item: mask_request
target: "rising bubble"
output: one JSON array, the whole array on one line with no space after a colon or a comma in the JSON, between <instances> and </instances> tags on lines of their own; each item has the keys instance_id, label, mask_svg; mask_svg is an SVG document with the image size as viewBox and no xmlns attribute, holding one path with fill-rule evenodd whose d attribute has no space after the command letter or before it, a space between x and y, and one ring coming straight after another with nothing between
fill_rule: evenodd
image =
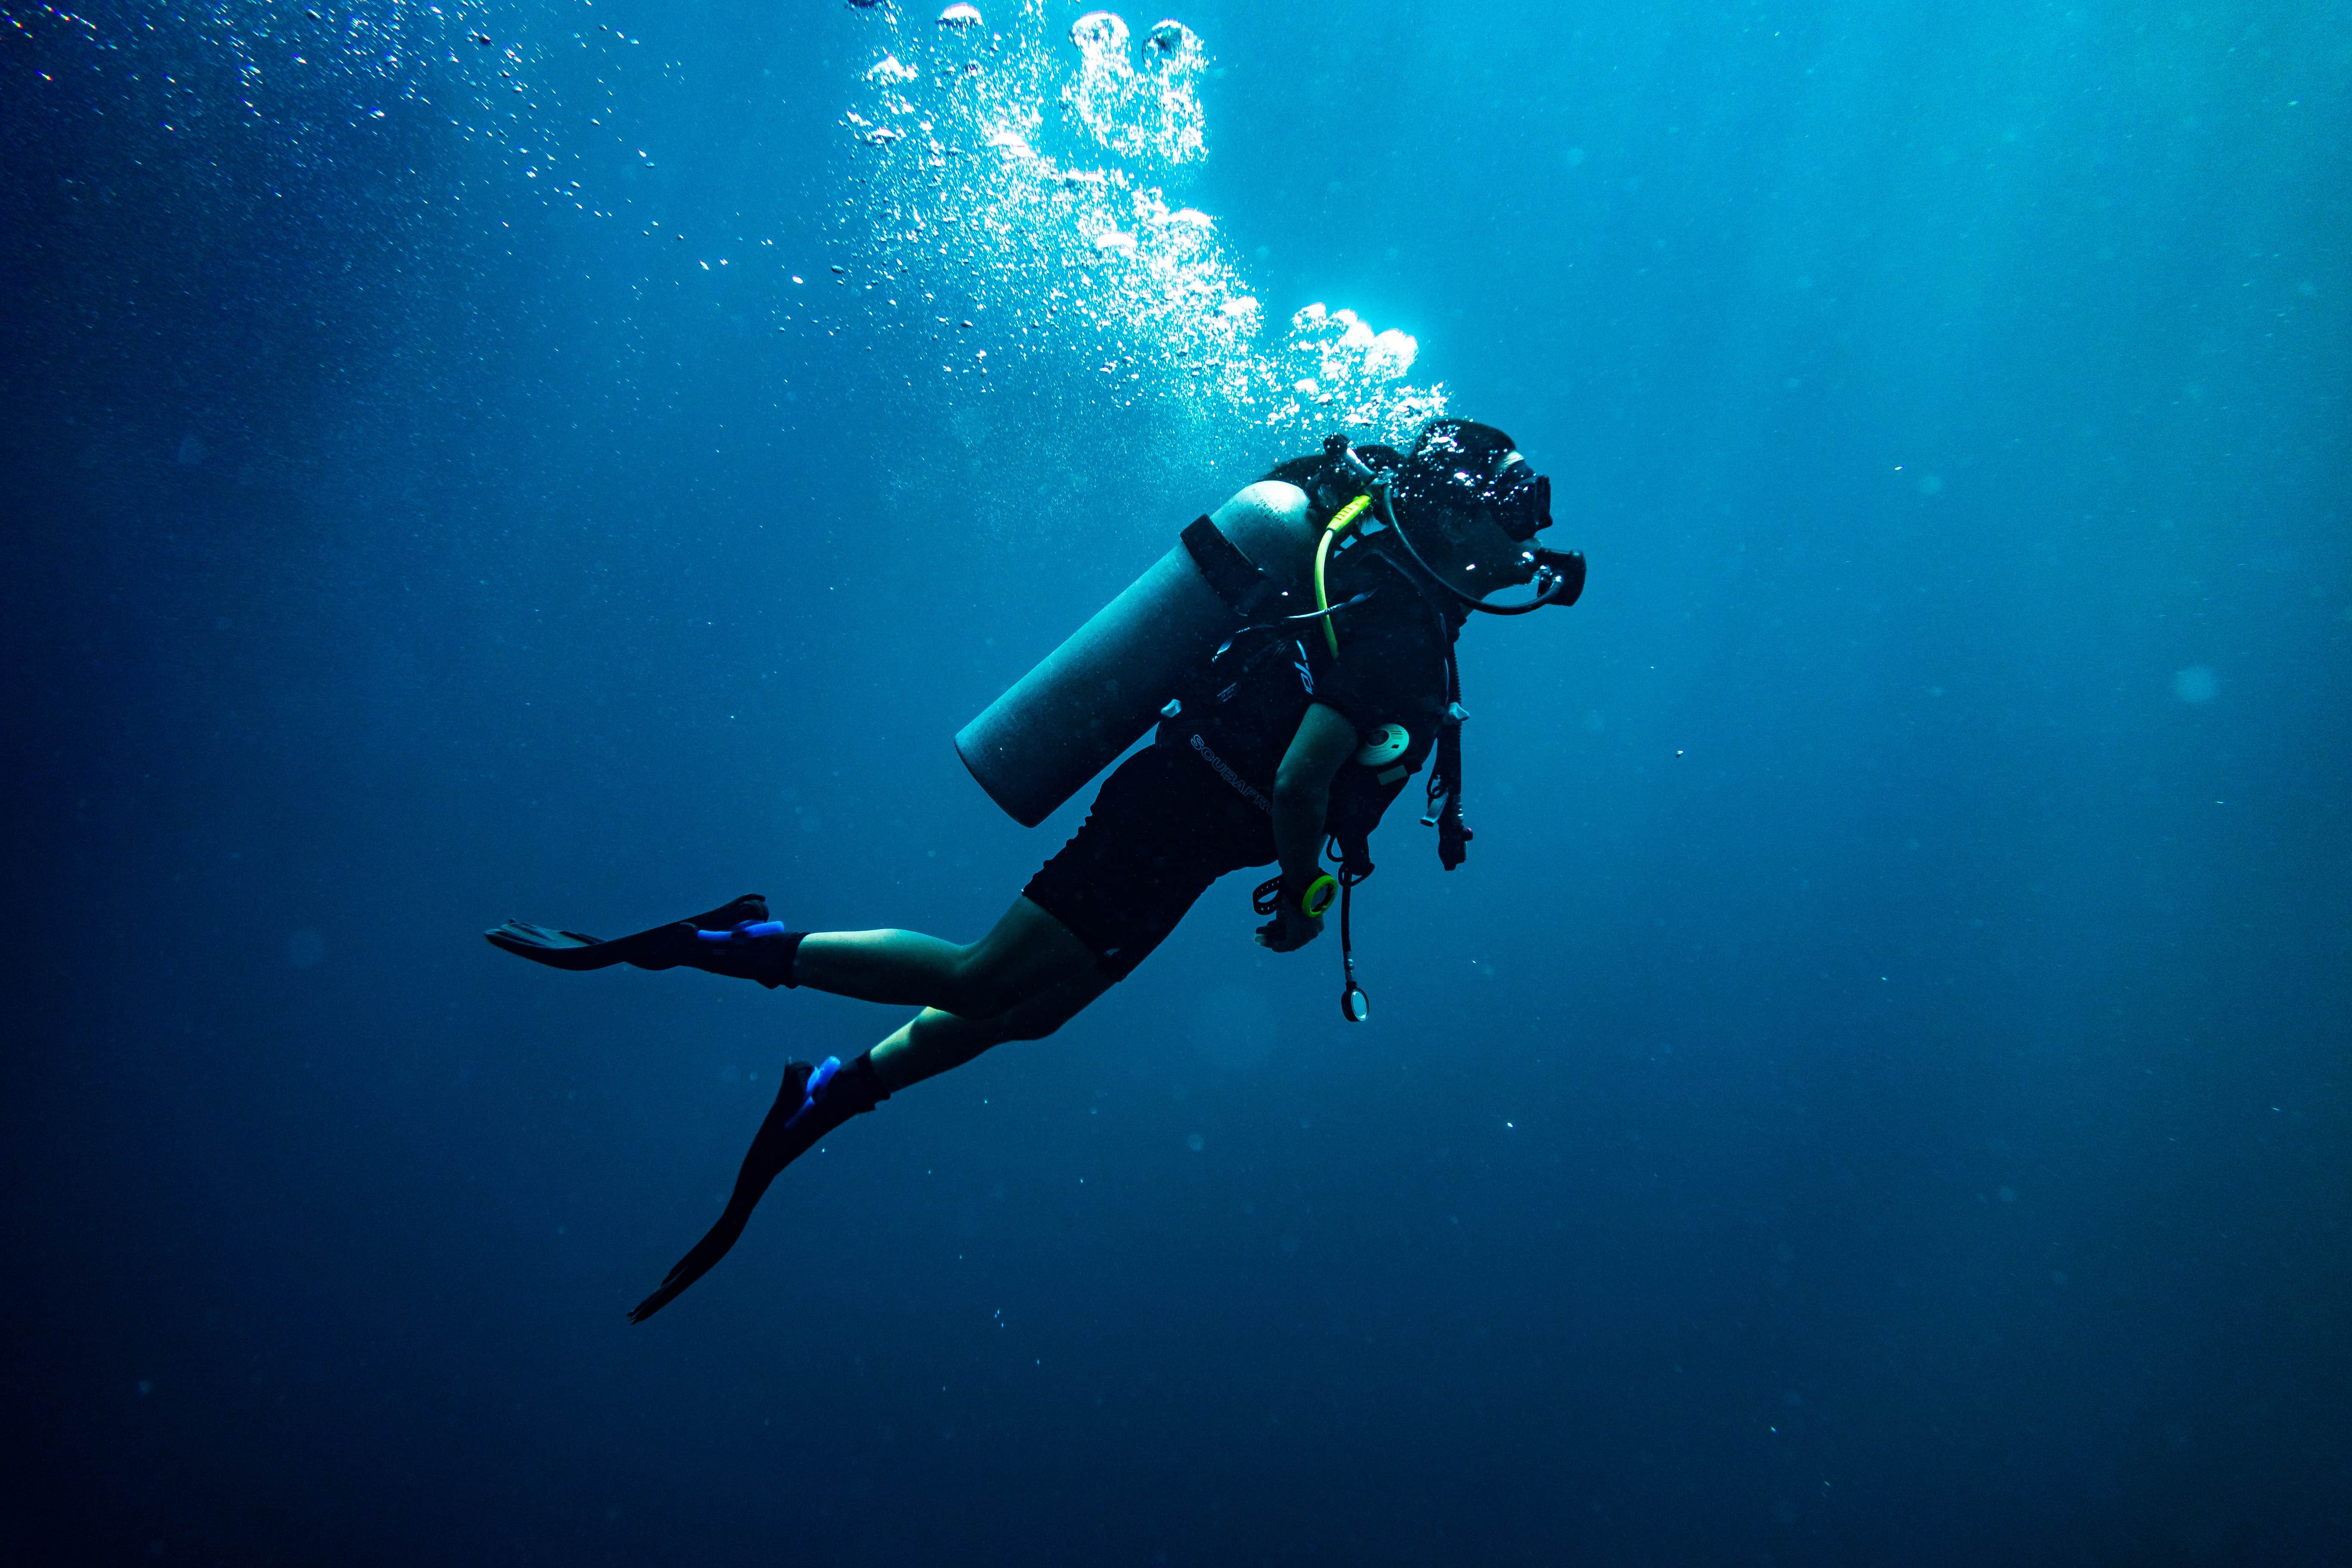
<instances>
[{"instance_id":1,"label":"rising bubble","mask_svg":"<svg viewBox=\"0 0 2352 1568\"><path fill-rule=\"evenodd\" d=\"M2172 689L2176 697L2186 704L2200 705L2210 702L2218 695L2218 675L2210 666L2197 665L2179 670L2173 677Z\"/></svg>"}]
</instances>

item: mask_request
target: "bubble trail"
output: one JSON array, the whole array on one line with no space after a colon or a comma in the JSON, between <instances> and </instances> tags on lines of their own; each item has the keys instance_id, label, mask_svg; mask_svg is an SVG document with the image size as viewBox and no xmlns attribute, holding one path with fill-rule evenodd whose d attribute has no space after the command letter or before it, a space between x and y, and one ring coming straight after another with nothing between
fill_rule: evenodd
<instances>
[{"instance_id":1,"label":"bubble trail","mask_svg":"<svg viewBox=\"0 0 2352 1568\"><path fill-rule=\"evenodd\" d=\"M1408 383L1418 350L1411 335L1317 303L1297 311L1270 345L1265 309L1221 241L1213 216L1167 198L1171 175L1206 158L1205 125L1196 87L1209 61L1202 41L1179 20L1159 21L1137 42L1124 19L1108 11L1087 12L1057 37L1040 0L1014 0L1002 26L965 4L933 21L876 6L862 17L878 32L857 104L841 117L859 163L859 195L845 209L863 269L901 296L960 295L1003 313L1007 353L1066 360L1116 405L1174 402L1202 421L1241 418L1292 437L1345 427L1364 438L1397 442L1447 406L1444 387Z\"/></svg>"}]
</instances>

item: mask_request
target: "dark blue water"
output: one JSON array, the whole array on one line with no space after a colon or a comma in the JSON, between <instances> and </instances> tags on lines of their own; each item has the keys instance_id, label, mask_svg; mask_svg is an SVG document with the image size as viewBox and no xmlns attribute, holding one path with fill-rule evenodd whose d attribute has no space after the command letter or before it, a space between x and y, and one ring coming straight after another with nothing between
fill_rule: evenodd
<instances>
[{"instance_id":1,"label":"dark blue water","mask_svg":"<svg viewBox=\"0 0 2352 1568\"><path fill-rule=\"evenodd\" d=\"M1018 829L965 776L948 737L1210 506L1308 439L1215 417L1151 333L1051 321L1031 280L876 251L887 166L844 130L886 19L830 5L220 5L0 8L0 324L12 998L5 1068L8 1544L15 1561L255 1563L2311 1563L2351 1556L2352 889L2352 538L2347 529L2352 17L2342 5L1616 7L1192 5L1209 156L1168 174L1276 322L1320 300L1418 339L1413 379L1509 431L1559 485L1557 542L1591 555L1585 602L1465 636L1471 863L1448 876L1406 808L1383 827L1356 923L1374 1022L1340 1023L1334 942L1276 959L1251 945L1245 877L1216 889L1144 970L1067 1028L902 1094L786 1174L724 1266L644 1328L623 1317L710 1219L786 1059L860 1051L899 1021L884 1009L680 973L551 974L495 953L475 933L509 915L614 934L761 889L793 924L981 933L1076 818Z\"/></svg>"}]
</instances>

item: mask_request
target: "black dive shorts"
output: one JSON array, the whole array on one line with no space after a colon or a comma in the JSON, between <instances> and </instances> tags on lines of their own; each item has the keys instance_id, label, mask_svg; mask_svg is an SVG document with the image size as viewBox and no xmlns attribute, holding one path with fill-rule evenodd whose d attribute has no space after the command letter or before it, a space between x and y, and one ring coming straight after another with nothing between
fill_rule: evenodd
<instances>
[{"instance_id":1,"label":"black dive shorts","mask_svg":"<svg viewBox=\"0 0 2352 1568\"><path fill-rule=\"evenodd\" d=\"M1269 863L1276 858L1270 819L1197 760L1154 744L1134 754L1106 780L1079 831L1031 879L1023 892L1096 952L1103 973L1123 979L1169 935L1212 882L1234 869Z\"/></svg>"}]
</instances>

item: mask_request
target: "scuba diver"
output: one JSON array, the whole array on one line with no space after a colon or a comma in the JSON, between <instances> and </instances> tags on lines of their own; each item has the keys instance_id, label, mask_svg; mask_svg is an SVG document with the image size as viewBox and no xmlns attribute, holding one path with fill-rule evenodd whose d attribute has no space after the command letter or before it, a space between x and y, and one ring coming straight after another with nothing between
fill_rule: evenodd
<instances>
[{"instance_id":1,"label":"scuba diver","mask_svg":"<svg viewBox=\"0 0 2352 1568\"><path fill-rule=\"evenodd\" d=\"M1332 902L1340 902L1346 1020L1364 1022L1370 1006L1355 979L1348 899L1372 868L1367 839L1391 799L1429 763L1428 813L1446 869L1460 864L1471 835L1461 817L1459 682L1454 645L1472 612L1510 615L1575 601L1585 579L1581 555L1536 549L1533 536L1549 523L1549 487L1499 428L1450 417L1427 424L1406 454L1330 437L1320 452L1287 461L1182 531L1178 546L956 736L959 752L987 792L1024 826L1035 826L1159 721L1155 742L1134 752L1104 782L1084 823L981 940L965 946L911 931L813 931L786 929L758 894L614 942L514 921L485 933L500 949L561 970L684 968L921 1010L853 1062L790 1063L719 1219L630 1316L643 1322L708 1271L731 1247L773 1178L832 1131L900 1091L1006 1042L1048 1037L1144 961L1216 879L1237 868L1279 863L1255 898L1262 946L1289 953L1317 940ZM1532 588L1519 603L1496 604L1490 594Z\"/></svg>"}]
</instances>

